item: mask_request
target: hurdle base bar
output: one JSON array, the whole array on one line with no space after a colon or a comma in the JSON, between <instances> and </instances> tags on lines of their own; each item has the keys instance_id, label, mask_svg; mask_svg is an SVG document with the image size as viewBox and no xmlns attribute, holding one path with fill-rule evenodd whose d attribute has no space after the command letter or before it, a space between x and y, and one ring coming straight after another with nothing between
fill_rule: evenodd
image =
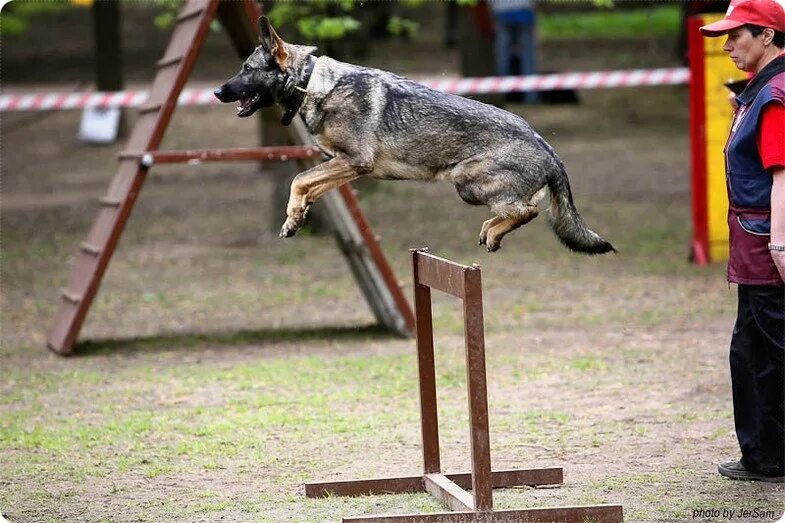
<instances>
[{"instance_id":1,"label":"hurdle base bar","mask_svg":"<svg viewBox=\"0 0 785 523\"><path fill-rule=\"evenodd\" d=\"M378 515L343 518L343 523L527 523L531 522L554 523L584 523L589 521L599 523L617 523L623 521L623 511L621 505L593 505L589 506L577 506L523 509L509 509L480 512L449 512L422 514Z\"/></svg>"},{"instance_id":2,"label":"hurdle base bar","mask_svg":"<svg viewBox=\"0 0 785 523\"><path fill-rule=\"evenodd\" d=\"M313 498L326 497L330 495L339 496L356 496L427 492L423 475L416 476L313 483L305 484L306 497ZM519 486L530 486L555 485L563 483L563 468L543 468L541 469L519 469L496 471L491 472L492 488L505 488ZM472 473L444 474L444 476L464 490L471 489L472 479Z\"/></svg>"},{"instance_id":3,"label":"hurdle base bar","mask_svg":"<svg viewBox=\"0 0 785 523\"><path fill-rule=\"evenodd\" d=\"M394 494L428 492L447 506L458 511L431 514L381 515L343 518L343 522L399 522L403 523L420 522L424 523L469 522L538 522L542 521L573 522L595 521L605 523L623 523L623 513L621 505L606 505L487 511L473 511L473 502L468 491L472 484L472 473L454 474L429 474L417 476L314 483L305 484L306 497L349 496ZM527 486L557 485L563 483L563 468L542 468L538 469L517 469L491 472L491 488L503 488Z\"/></svg>"}]
</instances>

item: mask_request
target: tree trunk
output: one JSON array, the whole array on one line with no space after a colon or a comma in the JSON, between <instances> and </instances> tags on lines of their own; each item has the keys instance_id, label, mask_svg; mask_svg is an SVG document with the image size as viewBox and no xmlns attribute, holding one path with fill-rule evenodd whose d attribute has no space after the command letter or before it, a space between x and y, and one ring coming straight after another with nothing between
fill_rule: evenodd
<instances>
[{"instance_id":1,"label":"tree trunk","mask_svg":"<svg viewBox=\"0 0 785 523\"><path fill-rule=\"evenodd\" d=\"M95 83L97 91L117 91L122 90L124 85L123 76L123 68L121 30L121 14L120 10L121 2L117 0L95 0L92 6L95 59ZM118 138L125 135L125 111L121 107L117 133Z\"/></svg>"},{"instance_id":2,"label":"tree trunk","mask_svg":"<svg viewBox=\"0 0 785 523\"><path fill-rule=\"evenodd\" d=\"M459 8L458 46L460 57L460 67L461 75L465 77L483 77L496 75L493 42L493 30L492 19L489 8L485 2L479 2L475 6ZM484 95L471 97L480 101L497 105L503 104L504 100L502 95Z\"/></svg>"}]
</instances>

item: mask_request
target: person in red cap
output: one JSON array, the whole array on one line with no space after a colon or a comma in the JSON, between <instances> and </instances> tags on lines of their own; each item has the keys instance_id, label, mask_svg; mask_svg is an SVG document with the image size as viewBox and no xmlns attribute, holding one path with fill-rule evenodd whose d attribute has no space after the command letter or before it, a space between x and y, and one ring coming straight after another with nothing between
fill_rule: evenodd
<instances>
[{"instance_id":1,"label":"person in red cap","mask_svg":"<svg viewBox=\"0 0 785 523\"><path fill-rule=\"evenodd\" d=\"M724 19L700 28L702 34L709 37L728 36L723 47L738 68L753 75L746 87L736 98L737 106L725 150L726 176L729 204L729 246L728 281L738 284L738 311L730 348L730 362L735 428L741 451L741 459L719 464L718 472L731 479L783 482L785 478L785 256L785 52L785 0L737 0L731 3Z\"/></svg>"}]
</instances>

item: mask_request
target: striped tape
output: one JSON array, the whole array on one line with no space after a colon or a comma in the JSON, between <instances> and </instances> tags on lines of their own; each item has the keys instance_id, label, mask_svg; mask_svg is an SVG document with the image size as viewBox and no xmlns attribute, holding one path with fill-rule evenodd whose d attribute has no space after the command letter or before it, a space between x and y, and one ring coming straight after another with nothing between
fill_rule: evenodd
<instances>
[{"instance_id":1,"label":"striped tape","mask_svg":"<svg viewBox=\"0 0 785 523\"><path fill-rule=\"evenodd\" d=\"M561 89L591 89L685 84L689 82L690 72L688 68L665 68L615 71L584 72L523 76L440 79L423 79L418 81L433 89L453 94L463 95L556 90ZM19 95L9 94L0 95L0 112L15 111L33 111L120 107L137 107L142 105L148 97L148 91L134 91L65 93L50 93ZM185 88L177 99L180 106L195 106L221 103L214 97L212 89L201 89Z\"/></svg>"}]
</instances>

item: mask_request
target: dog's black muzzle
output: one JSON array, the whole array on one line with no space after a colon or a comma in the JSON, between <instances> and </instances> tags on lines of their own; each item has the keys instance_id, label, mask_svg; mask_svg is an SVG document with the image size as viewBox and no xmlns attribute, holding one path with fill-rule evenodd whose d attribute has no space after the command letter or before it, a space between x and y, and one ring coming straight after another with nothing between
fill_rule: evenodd
<instances>
[{"instance_id":1,"label":"dog's black muzzle","mask_svg":"<svg viewBox=\"0 0 785 523\"><path fill-rule=\"evenodd\" d=\"M229 91L231 90L226 86L229 84L224 84L214 91L214 94L218 100L224 103L228 103L236 101L240 98L233 93Z\"/></svg>"},{"instance_id":2,"label":"dog's black muzzle","mask_svg":"<svg viewBox=\"0 0 785 523\"><path fill-rule=\"evenodd\" d=\"M245 86L238 88L232 80L226 83L214 91L216 98L224 103L239 102L237 115L240 117L246 117L251 115L260 108L272 106L274 102L273 96L267 90L257 90L249 88Z\"/></svg>"}]
</instances>

